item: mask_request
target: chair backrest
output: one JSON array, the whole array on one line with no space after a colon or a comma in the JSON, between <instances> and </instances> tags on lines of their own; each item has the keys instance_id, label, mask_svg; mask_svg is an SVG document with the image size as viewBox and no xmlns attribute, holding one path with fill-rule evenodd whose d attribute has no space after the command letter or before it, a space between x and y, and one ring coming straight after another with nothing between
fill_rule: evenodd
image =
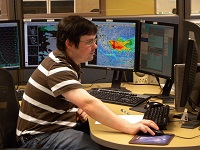
<instances>
[{"instance_id":1,"label":"chair backrest","mask_svg":"<svg viewBox=\"0 0 200 150\"><path fill-rule=\"evenodd\" d=\"M12 148L17 147L16 135L16 131L17 121L19 110L19 102L16 96L16 92L15 87L12 76L11 76L10 72L5 69L1 68L0 69L0 146L1 146L4 148Z\"/></svg>"}]
</instances>

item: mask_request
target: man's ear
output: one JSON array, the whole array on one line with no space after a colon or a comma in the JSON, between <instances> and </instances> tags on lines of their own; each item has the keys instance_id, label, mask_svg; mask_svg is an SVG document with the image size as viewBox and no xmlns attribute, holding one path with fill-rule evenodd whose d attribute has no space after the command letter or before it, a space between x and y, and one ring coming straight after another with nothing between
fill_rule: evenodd
<instances>
[{"instance_id":1,"label":"man's ear","mask_svg":"<svg viewBox=\"0 0 200 150\"><path fill-rule=\"evenodd\" d=\"M67 49L71 49L71 48L73 45L69 40L68 38L65 42L66 46Z\"/></svg>"}]
</instances>

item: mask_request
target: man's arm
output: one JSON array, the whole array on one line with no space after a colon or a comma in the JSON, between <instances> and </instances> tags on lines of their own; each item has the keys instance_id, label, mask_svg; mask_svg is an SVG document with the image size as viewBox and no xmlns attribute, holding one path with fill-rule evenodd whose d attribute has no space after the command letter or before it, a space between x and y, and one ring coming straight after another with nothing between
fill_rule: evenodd
<instances>
[{"instance_id":1,"label":"man's arm","mask_svg":"<svg viewBox=\"0 0 200 150\"><path fill-rule=\"evenodd\" d=\"M104 105L102 101L90 95L86 90L82 89L76 89L72 90L63 94L64 97L68 100L76 105L84 111L91 117L95 120L107 126L120 131L130 134L135 134L139 131L148 132L153 135L154 135L154 133L149 127L156 129L158 129L158 127L153 121L147 120L143 120L135 124L132 124L125 120L120 117L112 112L109 108Z\"/></svg>"}]
</instances>

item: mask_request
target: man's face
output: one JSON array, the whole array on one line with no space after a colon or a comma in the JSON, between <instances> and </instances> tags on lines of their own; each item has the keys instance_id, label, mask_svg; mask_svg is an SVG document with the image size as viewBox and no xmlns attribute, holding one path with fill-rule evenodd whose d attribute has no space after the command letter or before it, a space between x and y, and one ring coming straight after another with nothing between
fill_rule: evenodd
<instances>
[{"instance_id":1,"label":"man's face","mask_svg":"<svg viewBox=\"0 0 200 150\"><path fill-rule=\"evenodd\" d=\"M85 35L80 37L80 40L78 48L76 48L73 44L71 54L72 54L71 57L76 64L85 63L83 62L91 61L93 59L95 52L96 48L97 50L96 39L96 35Z\"/></svg>"}]
</instances>

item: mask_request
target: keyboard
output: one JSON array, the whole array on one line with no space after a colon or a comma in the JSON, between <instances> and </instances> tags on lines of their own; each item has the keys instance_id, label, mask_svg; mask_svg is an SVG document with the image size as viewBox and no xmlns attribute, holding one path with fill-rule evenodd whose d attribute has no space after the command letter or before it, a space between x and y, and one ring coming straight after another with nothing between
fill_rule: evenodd
<instances>
[{"instance_id":1,"label":"keyboard","mask_svg":"<svg viewBox=\"0 0 200 150\"><path fill-rule=\"evenodd\" d=\"M130 92L118 91L110 89L106 89L94 88L88 91L88 92L95 97L103 101L104 102L116 104L128 106L134 107L137 106L142 103L146 101L152 97L145 95L135 94Z\"/></svg>"},{"instance_id":2,"label":"keyboard","mask_svg":"<svg viewBox=\"0 0 200 150\"><path fill-rule=\"evenodd\" d=\"M23 100L22 99L24 93L24 89L19 89L21 90L16 90L17 99L19 100Z\"/></svg>"},{"instance_id":3,"label":"keyboard","mask_svg":"<svg viewBox=\"0 0 200 150\"><path fill-rule=\"evenodd\" d=\"M169 112L170 108L169 105L162 105L164 106L154 107L149 107L144 114L143 120L144 119L148 119L153 121L158 125L160 130L166 130L166 127L169 121Z\"/></svg>"}]
</instances>

